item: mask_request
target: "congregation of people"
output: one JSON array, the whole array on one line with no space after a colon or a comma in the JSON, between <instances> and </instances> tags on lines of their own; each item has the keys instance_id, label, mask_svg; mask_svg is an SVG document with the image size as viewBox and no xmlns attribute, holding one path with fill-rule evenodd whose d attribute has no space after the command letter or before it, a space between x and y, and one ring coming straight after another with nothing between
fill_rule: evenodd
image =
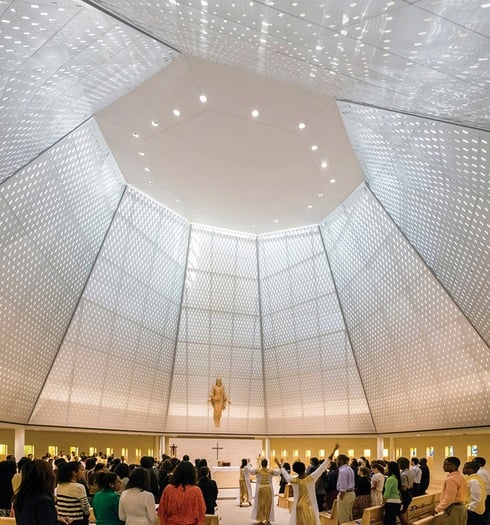
<instances>
[{"instance_id":1,"label":"congregation of people","mask_svg":"<svg viewBox=\"0 0 490 525\"><path fill-rule=\"evenodd\" d=\"M70 455L52 458L48 454L41 459L22 457L17 464L12 456L0 462L0 516L15 516L17 525L53 525L57 524L88 525L91 510L98 525L153 525L158 518L161 525L205 525L205 515L215 514L219 490L205 459L197 459L192 463L187 455L182 460L164 455L159 463L150 456L142 457L139 464L127 464L122 457L106 457L100 453L91 457ZM267 459L263 458L258 466L252 465L248 459L243 459L239 471L239 505L252 507L252 519L263 525L269 525L275 520L273 478L279 476L279 494L283 494L287 486L291 486L294 500L289 525L320 525L319 512L332 510L335 501L339 525L360 518L367 507L380 506L384 509L383 525L409 525L407 514L412 498L426 494L430 484L430 474L426 459L400 457L395 461L374 460L371 464L366 458L350 459L344 454L338 454L334 461L334 450L323 462L314 456L307 465L300 460L290 464L276 459L277 469L270 468ZM443 513L445 525L489 525L490 475L484 458L476 457L462 466L457 457L449 457L444 460L443 468L447 475L435 513ZM255 494L252 494L251 476L255 476Z\"/></svg>"}]
</instances>

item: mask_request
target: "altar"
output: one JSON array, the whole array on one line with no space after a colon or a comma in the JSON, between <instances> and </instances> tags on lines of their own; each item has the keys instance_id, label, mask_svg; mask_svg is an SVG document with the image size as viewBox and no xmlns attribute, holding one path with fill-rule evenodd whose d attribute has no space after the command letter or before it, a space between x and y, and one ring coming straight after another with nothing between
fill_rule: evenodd
<instances>
[{"instance_id":1,"label":"altar","mask_svg":"<svg viewBox=\"0 0 490 525\"><path fill-rule=\"evenodd\" d=\"M220 466L218 467L211 467L211 476L213 480L215 480L219 489L230 488L239 488L239 482L240 470L238 466Z\"/></svg>"}]
</instances>

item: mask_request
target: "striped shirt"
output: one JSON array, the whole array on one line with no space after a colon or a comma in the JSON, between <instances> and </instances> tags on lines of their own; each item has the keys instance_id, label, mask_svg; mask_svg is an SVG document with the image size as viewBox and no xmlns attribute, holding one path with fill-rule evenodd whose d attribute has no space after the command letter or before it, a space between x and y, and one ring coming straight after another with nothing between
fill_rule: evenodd
<instances>
[{"instance_id":1,"label":"striped shirt","mask_svg":"<svg viewBox=\"0 0 490 525\"><path fill-rule=\"evenodd\" d=\"M77 483L62 483L57 486L56 493L56 505L59 517L68 517L74 520L79 520L90 514L90 508L84 485Z\"/></svg>"}]
</instances>

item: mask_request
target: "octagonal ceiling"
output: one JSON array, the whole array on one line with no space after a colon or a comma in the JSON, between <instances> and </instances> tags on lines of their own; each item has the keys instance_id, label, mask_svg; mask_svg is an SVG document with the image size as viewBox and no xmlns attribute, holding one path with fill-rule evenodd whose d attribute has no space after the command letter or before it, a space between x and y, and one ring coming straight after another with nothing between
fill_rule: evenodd
<instances>
[{"instance_id":1,"label":"octagonal ceiling","mask_svg":"<svg viewBox=\"0 0 490 525\"><path fill-rule=\"evenodd\" d=\"M98 113L96 118L126 180L132 185L193 222L257 233L318 223L342 202L362 181L361 169L351 147L335 99L252 74L182 54L170 65L142 85Z\"/></svg>"}]
</instances>

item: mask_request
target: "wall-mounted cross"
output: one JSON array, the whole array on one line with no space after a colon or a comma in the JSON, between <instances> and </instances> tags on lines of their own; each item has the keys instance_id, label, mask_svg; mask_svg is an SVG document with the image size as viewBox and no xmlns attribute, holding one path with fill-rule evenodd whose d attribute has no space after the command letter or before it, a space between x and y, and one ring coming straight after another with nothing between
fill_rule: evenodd
<instances>
[{"instance_id":1,"label":"wall-mounted cross","mask_svg":"<svg viewBox=\"0 0 490 525\"><path fill-rule=\"evenodd\" d=\"M218 461L219 457L219 450L222 450L223 448L224 447L219 447L219 443L217 441L216 446L217 447L213 447L211 448L216 450L216 458Z\"/></svg>"}]
</instances>

